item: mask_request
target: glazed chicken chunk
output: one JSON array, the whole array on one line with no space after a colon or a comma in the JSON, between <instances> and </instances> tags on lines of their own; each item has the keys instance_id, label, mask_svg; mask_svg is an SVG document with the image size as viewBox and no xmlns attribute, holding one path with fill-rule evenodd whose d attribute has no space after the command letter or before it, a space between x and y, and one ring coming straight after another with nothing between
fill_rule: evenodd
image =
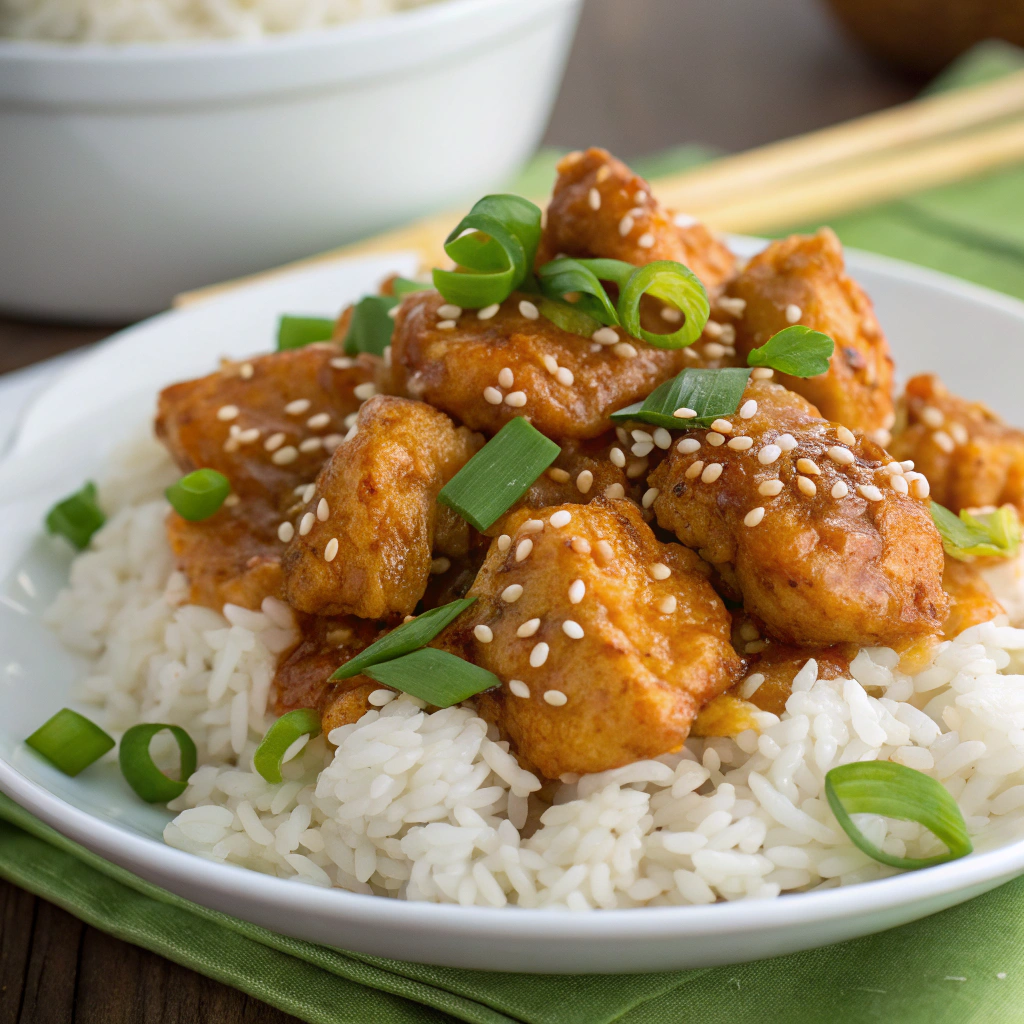
<instances>
[{"instance_id":1,"label":"glazed chicken chunk","mask_svg":"<svg viewBox=\"0 0 1024 1024\"><path fill-rule=\"evenodd\" d=\"M934 500L956 512L965 509L1011 504L1024 514L1024 432L1009 426L985 405L967 401L951 393L934 374L921 374L908 381L904 401L907 424L897 431L891 446L898 458L914 460L916 469L928 478Z\"/></svg>"},{"instance_id":2,"label":"glazed chicken chunk","mask_svg":"<svg viewBox=\"0 0 1024 1024\"><path fill-rule=\"evenodd\" d=\"M709 291L717 290L732 272L735 260L728 248L693 218L673 215L654 199L650 185L603 149L594 148L569 154L558 164L558 177L548 209L537 265L560 255L611 258L640 266L663 259L683 263L695 273Z\"/></svg>"},{"instance_id":3,"label":"glazed chicken chunk","mask_svg":"<svg viewBox=\"0 0 1024 1024\"><path fill-rule=\"evenodd\" d=\"M742 664L729 643L730 617L708 581L706 568L695 554L679 545L659 543L632 502L600 498L585 506L567 505L514 512L505 520L505 534L493 541L486 561L469 595L479 599L435 642L498 674L504 685L479 697L482 715L494 719L514 744L519 755L550 779L568 772L597 772L677 749L684 741L701 706L736 681Z\"/></svg>"},{"instance_id":4,"label":"glazed chicken chunk","mask_svg":"<svg viewBox=\"0 0 1024 1024\"><path fill-rule=\"evenodd\" d=\"M651 476L650 484L659 491L653 503L658 522L711 563L742 598L746 611L760 619L774 639L804 645L827 645L842 642L876 645L940 630L948 608L941 584L944 549L929 512L926 481L917 473L909 474L878 445L822 418L808 401L767 380L750 382L737 414L712 429L688 432Z\"/></svg>"},{"instance_id":5,"label":"glazed chicken chunk","mask_svg":"<svg viewBox=\"0 0 1024 1024\"><path fill-rule=\"evenodd\" d=\"M440 517L437 494L481 445L481 440L464 427L456 428L448 417L423 403L379 395L361 407L354 436L337 448L317 479L315 489L298 518L298 526L284 558L287 600L297 610L322 615L354 614L362 618L380 619L411 614L426 590ZM468 546L468 525L451 522L447 531L463 552Z\"/></svg>"},{"instance_id":6,"label":"glazed chicken chunk","mask_svg":"<svg viewBox=\"0 0 1024 1024\"><path fill-rule=\"evenodd\" d=\"M833 232L825 227L813 236L793 236L773 243L749 261L747 267L728 285L728 296L743 301L742 313L731 326L735 330L737 354L744 360L749 351L766 343L772 335L797 322L829 335L836 344L828 373L805 379L779 375L778 381L816 405L824 417L869 434L884 445L894 420L892 389L893 364L887 342L876 319L870 300L858 285L846 275L841 245Z\"/></svg>"}]
</instances>

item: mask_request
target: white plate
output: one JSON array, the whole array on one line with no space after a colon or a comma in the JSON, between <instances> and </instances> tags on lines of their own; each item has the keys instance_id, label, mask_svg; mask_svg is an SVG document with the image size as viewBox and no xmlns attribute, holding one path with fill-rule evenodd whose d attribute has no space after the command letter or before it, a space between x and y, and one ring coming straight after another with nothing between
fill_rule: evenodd
<instances>
[{"instance_id":1,"label":"white plate","mask_svg":"<svg viewBox=\"0 0 1024 1024\"><path fill-rule=\"evenodd\" d=\"M166 313L115 337L75 365L33 404L12 454L0 467L0 522L0 779L0 789L67 836L150 881L196 902L299 938L401 959L491 970L545 972L625 972L705 966L761 958L851 938L914 920L972 897L1024 872L1024 840L937 867L838 890L708 906L604 911L579 915L555 911L471 908L402 902L323 889L206 861L166 846L158 839L168 814L135 800L111 764L99 766L75 780L51 769L23 746L22 738L66 702L78 665L43 627L38 617L66 578L67 565L40 536L39 522L49 504L100 470L110 445L150 413L156 387L175 379L209 371L220 354L241 356L269 346L280 311L327 313L369 288L385 271L411 272L413 257L400 256L306 270L179 312ZM935 273L855 252L849 257L853 271L871 293L904 375L933 368L964 395L984 399L1010 418L1019 420L1017 371L1024 346L1024 304ZM15 577L27 572L36 593L28 594ZM740 239L737 247L750 252L756 243Z\"/></svg>"}]
</instances>

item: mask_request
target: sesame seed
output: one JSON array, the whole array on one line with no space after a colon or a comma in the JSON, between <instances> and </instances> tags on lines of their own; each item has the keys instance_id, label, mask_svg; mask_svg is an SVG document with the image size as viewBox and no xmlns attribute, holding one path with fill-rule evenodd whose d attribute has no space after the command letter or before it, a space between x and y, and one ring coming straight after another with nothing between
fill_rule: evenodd
<instances>
[{"instance_id":1,"label":"sesame seed","mask_svg":"<svg viewBox=\"0 0 1024 1024\"><path fill-rule=\"evenodd\" d=\"M570 586L568 590L568 598L571 604L579 604L585 595L586 587L583 579L576 579Z\"/></svg>"},{"instance_id":2,"label":"sesame seed","mask_svg":"<svg viewBox=\"0 0 1024 1024\"><path fill-rule=\"evenodd\" d=\"M843 481L839 481L831 488L831 496L836 499L840 499L847 496L849 492L848 485Z\"/></svg>"},{"instance_id":3,"label":"sesame seed","mask_svg":"<svg viewBox=\"0 0 1024 1024\"><path fill-rule=\"evenodd\" d=\"M499 551L504 552L508 550L511 544L511 538L508 534L503 534L498 537L497 545Z\"/></svg>"},{"instance_id":4,"label":"sesame seed","mask_svg":"<svg viewBox=\"0 0 1024 1024\"><path fill-rule=\"evenodd\" d=\"M644 457L632 460L629 463L626 470L626 475L628 479L633 480L645 474L649 465L649 459L645 455Z\"/></svg>"},{"instance_id":5,"label":"sesame seed","mask_svg":"<svg viewBox=\"0 0 1024 1024\"><path fill-rule=\"evenodd\" d=\"M637 349L631 344L627 342L620 342L613 347L613 351L615 355L621 358L635 358L638 354Z\"/></svg>"},{"instance_id":6,"label":"sesame seed","mask_svg":"<svg viewBox=\"0 0 1024 1024\"><path fill-rule=\"evenodd\" d=\"M634 219L630 214L626 214L620 221L618 227L619 232L622 237L627 236L632 230L634 226Z\"/></svg>"},{"instance_id":7,"label":"sesame seed","mask_svg":"<svg viewBox=\"0 0 1024 1024\"><path fill-rule=\"evenodd\" d=\"M607 179L611 174L611 169L607 164L603 164L597 171L595 176L595 180L600 183ZM583 155L579 153L575 154L577 161Z\"/></svg>"},{"instance_id":8,"label":"sesame seed","mask_svg":"<svg viewBox=\"0 0 1024 1024\"><path fill-rule=\"evenodd\" d=\"M477 315L479 320L488 320L494 317L498 312L500 308L500 303L493 303L479 310Z\"/></svg>"},{"instance_id":9,"label":"sesame seed","mask_svg":"<svg viewBox=\"0 0 1024 1024\"><path fill-rule=\"evenodd\" d=\"M223 443L223 450L230 453L238 451L239 447L238 440L234 437L230 437Z\"/></svg>"},{"instance_id":10,"label":"sesame seed","mask_svg":"<svg viewBox=\"0 0 1024 1024\"><path fill-rule=\"evenodd\" d=\"M768 465L773 463L780 457L782 450L780 446L776 444L768 444L761 448L757 454L758 461L763 465Z\"/></svg>"},{"instance_id":11,"label":"sesame seed","mask_svg":"<svg viewBox=\"0 0 1024 1024\"><path fill-rule=\"evenodd\" d=\"M498 374L498 383L500 387L507 389L512 388L514 381L514 375L510 367L503 367Z\"/></svg>"},{"instance_id":12,"label":"sesame seed","mask_svg":"<svg viewBox=\"0 0 1024 1024\"><path fill-rule=\"evenodd\" d=\"M701 475L701 481L706 484L715 482L721 475L724 467L718 463L711 463L705 467Z\"/></svg>"},{"instance_id":13,"label":"sesame seed","mask_svg":"<svg viewBox=\"0 0 1024 1024\"><path fill-rule=\"evenodd\" d=\"M259 428L255 427L240 431L237 436L237 440L242 443L252 443L259 439L260 433Z\"/></svg>"},{"instance_id":14,"label":"sesame seed","mask_svg":"<svg viewBox=\"0 0 1024 1024\"><path fill-rule=\"evenodd\" d=\"M717 431L709 431L705 438L708 444L714 447L719 447L725 443L725 436Z\"/></svg>"},{"instance_id":15,"label":"sesame seed","mask_svg":"<svg viewBox=\"0 0 1024 1024\"><path fill-rule=\"evenodd\" d=\"M550 355L544 355L542 358L542 362L548 372L553 375L557 374L558 368L559 370L558 364L554 357Z\"/></svg>"},{"instance_id":16,"label":"sesame seed","mask_svg":"<svg viewBox=\"0 0 1024 1024\"><path fill-rule=\"evenodd\" d=\"M743 521L745 526L751 528L756 526L763 520L765 513L765 507L758 506L748 512L745 516Z\"/></svg>"},{"instance_id":17,"label":"sesame seed","mask_svg":"<svg viewBox=\"0 0 1024 1024\"><path fill-rule=\"evenodd\" d=\"M637 239L637 246L644 249L649 249L653 247L655 243L655 238L653 234L649 232L646 232Z\"/></svg>"},{"instance_id":18,"label":"sesame seed","mask_svg":"<svg viewBox=\"0 0 1024 1024\"><path fill-rule=\"evenodd\" d=\"M500 405L503 400L503 396L501 392L492 386L488 386L483 389L483 397L489 404L496 405Z\"/></svg>"},{"instance_id":19,"label":"sesame seed","mask_svg":"<svg viewBox=\"0 0 1024 1024\"><path fill-rule=\"evenodd\" d=\"M526 538L517 545L515 555L515 561L520 562L527 558L532 551L534 545L532 539Z\"/></svg>"},{"instance_id":20,"label":"sesame seed","mask_svg":"<svg viewBox=\"0 0 1024 1024\"><path fill-rule=\"evenodd\" d=\"M564 509L555 512L549 519L550 524L555 528L562 528L569 524L572 517L569 511Z\"/></svg>"},{"instance_id":21,"label":"sesame seed","mask_svg":"<svg viewBox=\"0 0 1024 1024\"><path fill-rule=\"evenodd\" d=\"M520 532L527 535L543 531L544 525L543 521L538 519L531 519L524 522L520 528Z\"/></svg>"},{"instance_id":22,"label":"sesame seed","mask_svg":"<svg viewBox=\"0 0 1024 1024\"><path fill-rule=\"evenodd\" d=\"M574 620L563 620L562 627L563 632L571 639L582 639L584 635L584 631L581 625Z\"/></svg>"},{"instance_id":23,"label":"sesame seed","mask_svg":"<svg viewBox=\"0 0 1024 1024\"><path fill-rule=\"evenodd\" d=\"M830 446L827 451L829 458L839 465L851 465L855 460L855 454L847 448L839 446Z\"/></svg>"},{"instance_id":24,"label":"sesame seed","mask_svg":"<svg viewBox=\"0 0 1024 1024\"><path fill-rule=\"evenodd\" d=\"M782 490L784 485L781 480L777 479L763 481L759 486L758 490L761 495L772 497L777 496Z\"/></svg>"},{"instance_id":25,"label":"sesame seed","mask_svg":"<svg viewBox=\"0 0 1024 1024\"><path fill-rule=\"evenodd\" d=\"M604 496L609 499L620 499L625 497L625 490L622 484L618 483L614 483L605 487Z\"/></svg>"},{"instance_id":26,"label":"sesame seed","mask_svg":"<svg viewBox=\"0 0 1024 1024\"><path fill-rule=\"evenodd\" d=\"M504 403L511 407L519 408L525 406L527 402L527 396L525 392L521 391L514 391L505 396Z\"/></svg>"},{"instance_id":27,"label":"sesame seed","mask_svg":"<svg viewBox=\"0 0 1024 1024\"><path fill-rule=\"evenodd\" d=\"M671 569L666 564L659 562L655 562L650 567L651 576L656 580L664 580L670 577L671 573Z\"/></svg>"},{"instance_id":28,"label":"sesame seed","mask_svg":"<svg viewBox=\"0 0 1024 1024\"><path fill-rule=\"evenodd\" d=\"M944 431L939 430L934 432L931 436L933 441L938 448L947 454L953 452L955 448L955 444L949 434Z\"/></svg>"},{"instance_id":29,"label":"sesame seed","mask_svg":"<svg viewBox=\"0 0 1024 1024\"><path fill-rule=\"evenodd\" d=\"M796 463L796 467L799 472L813 476L821 475L821 469L811 459L805 458L799 458Z\"/></svg>"},{"instance_id":30,"label":"sesame seed","mask_svg":"<svg viewBox=\"0 0 1024 1024\"><path fill-rule=\"evenodd\" d=\"M645 442L637 442L631 446L631 451L633 455L639 458L643 458L650 454L654 447L653 441L647 441Z\"/></svg>"},{"instance_id":31,"label":"sesame seed","mask_svg":"<svg viewBox=\"0 0 1024 1024\"><path fill-rule=\"evenodd\" d=\"M372 382L365 382L358 385L353 389L353 393L356 398L362 400L367 400L373 397L377 394L377 390L376 385Z\"/></svg>"},{"instance_id":32,"label":"sesame seed","mask_svg":"<svg viewBox=\"0 0 1024 1024\"><path fill-rule=\"evenodd\" d=\"M337 538L331 538L325 547L324 552L324 557L325 561L329 562L333 561L337 554L339 549L339 542Z\"/></svg>"},{"instance_id":33,"label":"sesame seed","mask_svg":"<svg viewBox=\"0 0 1024 1024\"><path fill-rule=\"evenodd\" d=\"M390 309L386 310L386 315L393 320L397 318L399 311L399 307L395 306Z\"/></svg>"},{"instance_id":34,"label":"sesame seed","mask_svg":"<svg viewBox=\"0 0 1024 1024\"><path fill-rule=\"evenodd\" d=\"M614 561L615 557L614 551L611 545L607 540L602 539L596 542L596 550L599 560L605 565L609 565Z\"/></svg>"},{"instance_id":35,"label":"sesame seed","mask_svg":"<svg viewBox=\"0 0 1024 1024\"><path fill-rule=\"evenodd\" d=\"M880 489L874 485L858 485L857 488L858 493L867 500L872 501L879 501L883 500L883 495Z\"/></svg>"},{"instance_id":36,"label":"sesame seed","mask_svg":"<svg viewBox=\"0 0 1024 1024\"><path fill-rule=\"evenodd\" d=\"M682 321L683 315L681 311L673 307L665 305L661 308L660 313L661 317L668 322L673 323L678 323Z\"/></svg>"},{"instance_id":37,"label":"sesame seed","mask_svg":"<svg viewBox=\"0 0 1024 1024\"><path fill-rule=\"evenodd\" d=\"M656 603L657 610L665 614L671 614L675 612L677 608L677 598L673 595L669 595Z\"/></svg>"},{"instance_id":38,"label":"sesame seed","mask_svg":"<svg viewBox=\"0 0 1024 1024\"><path fill-rule=\"evenodd\" d=\"M803 314L801 307L795 304L788 304L785 310L785 317L788 323L793 324L797 323L801 318Z\"/></svg>"},{"instance_id":39,"label":"sesame seed","mask_svg":"<svg viewBox=\"0 0 1024 1024\"><path fill-rule=\"evenodd\" d=\"M278 432L270 436L266 441L264 445L265 450L269 452L274 452L283 445L286 439L286 434Z\"/></svg>"},{"instance_id":40,"label":"sesame seed","mask_svg":"<svg viewBox=\"0 0 1024 1024\"><path fill-rule=\"evenodd\" d=\"M723 325L715 320L709 320L705 323L704 331L709 337L717 339L720 338L723 330Z\"/></svg>"},{"instance_id":41,"label":"sesame seed","mask_svg":"<svg viewBox=\"0 0 1024 1024\"><path fill-rule=\"evenodd\" d=\"M518 697L526 699L530 697L530 691L528 686L521 680L513 679L509 681L509 689L512 694Z\"/></svg>"},{"instance_id":42,"label":"sesame seed","mask_svg":"<svg viewBox=\"0 0 1024 1024\"><path fill-rule=\"evenodd\" d=\"M809 477L803 476L797 476L796 480L798 489L805 495L810 497L815 495L817 489L815 484Z\"/></svg>"},{"instance_id":43,"label":"sesame seed","mask_svg":"<svg viewBox=\"0 0 1024 1024\"><path fill-rule=\"evenodd\" d=\"M479 624L474 627L473 633L476 639L482 643L489 643L493 641L493 632L491 628L485 624Z\"/></svg>"},{"instance_id":44,"label":"sesame seed","mask_svg":"<svg viewBox=\"0 0 1024 1024\"><path fill-rule=\"evenodd\" d=\"M296 447L292 446L287 446L278 450L272 455L271 460L275 465L287 465L297 460L299 453Z\"/></svg>"},{"instance_id":45,"label":"sesame seed","mask_svg":"<svg viewBox=\"0 0 1024 1024\"><path fill-rule=\"evenodd\" d=\"M456 321L451 319L440 320L436 325L437 329L442 330L453 330L456 326Z\"/></svg>"},{"instance_id":46,"label":"sesame seed","mask_svg":"<svg viewBox=\"0 0 1024 1024\"><path fill-rule=\"evenodd\" d=\"M728 435L732 432L733 426L731 422L720 418L713 421L711 425L711 429L720 433Z\"/></svg>"},{"instance_id":47,"label":"sesame seed","mask_svg":"<svg viewBox=\"0 0 1024 1024\"><path fill-rule=\"evenodd\" d=\"M944 424L945 418L941 410L933 406L925 406L921 411L920 418L928 426L934 429L940 429Z\"/></svg>"},{"instance_id":48,"label":"sesame seed","mask_svg":"<svg viewBox=\"0 0 1024 1024\"><path fill-rule=\"evenodd\" d=\"M285 412L289 415L301 415L308 411L311 405L311 401L306 398L299 398L285 405Z\"/></svg>"},{"instance_id":49,"label":"sesame seed","mask_svg":"<svg viewBox=\"0 0 1024 1024\"><path fill-rule=\"evenodd\" d=\"M894 475L890 477L890 485L895 492L905 495L909 494L909 484L905 477L901 475Z\"/></svg>"},{"instance_id":50,"label":"sesame seed","mask_svg":"<svg viewBox=\"0 0 1024 1024\"><path fill-rule=\"evenodd\" d=\"M354 359L343 356L330 359L330 367L337 369L346 369L351 368L354 364Z\"/></svg>"},{"instance_id":51,"label":"sesame seed","mask_svg":"<svg viewBox=\"0 0 1024 1024\"><path fill-rule=\"evenodd\" d=\"M328 452L332 452L342 444L345 439L346 438L339 434L329 434L323 438L323 446Z\"/></svg>"},{"instance_id":52,"label":"sesame seed","mask_svg":"<svg viewBox=\"0 0 1024 1024\"><path fill-rule=\"evenodd\" d=\"M930 494L930 482L923 476L917 476L911 484L911 490L914 497L922 500L928 498Z\"/></svg>"},{"instance_id":53,"label":"sesame seed","mask_svg":"<svg viewBox=\"0 0 1024 1024\"><path fill-rule=\"evenodd\" d=\"M218 420L226 422L236 418L239 414L239 408L235 405L224 405L219 408L216 415Z\"/></svg>"},{"instance_id":54,"label":"sesame seed","mask_svg":"<svg viewBox=\"0 0 1024 1024\"><path fill-rule=\"evenodd\" d=\"M913 460L903 460L900 464L905 472L909 472L914 470L915 464Z\"/></svg>"},{"instance_id":55,"label":"sesame seed","mask_svg":"<svg viewBox=\"0 0 1024 1024\"><path fill-rule=\"evenodd\" d=\"M549 478L558 483L566 483L570 478L570 474L562 468L553 467L546 472Z\"/></svg>"},{"instance_id":56,"label":"sesame seed","mask_svg":"<svg viewBox=\"0 0 1024 1024\"><path fill-rule=\"evenodd\" d=\"M247 362L241 365L239 372L240 378L247 380L252 378L254 374L254 368L252 364Z\"/></svg>"},{"instance_id":57,"label":"sesame seed","mask_svg":"<svg viewBox=\"0 0 1024 1024\"><path fill-rule=\"evenodd\" d=\"M224 500L224 505L228 507L235 507L240 503L240 499L239 495L232 493L227 496Z\"/></svg>"},{"instance_id":58,"label":"sesame seed","mask_svg":"<svg viewBox=\"0 0 1024 1024\"><path fill-rule=\"evenodd\" d=\"M709 342L704 345L704 355L711 359L719 359L726 355L727 350L725 346L717 342Z\"/></svg>"},{"instance_id":59,"label":"sesame seed","mask_svg":"<svg viewBox=\"0 0 1024 1024\"><path fill-rule=\"evenodd\" d=\"M455 304L449 303L445 303L438 307L437 314L441 319L450 320L457 320L461 315L463 311L461 307Z\"/></svg>"},{"instance_id":60,"label":"sesame seed","mask_svg":"<svg viewBox=\"0 0 1024 1024\"><path fill-rule=\"evenodd\" d=\"M329 517L329 506L326 498L321 498L317 505L316 514L318 521L325 522Z\"/></svg>"},{"instance_id":61,"label":"sesame seed","mask_svg":"<svg viewBox=\"0 0 1024 1024\"><path fill-rule=\"evenodd\" d=\"M743 403L739 411L739 416L743 419L750 419L756 414L758 406L756 400L751 399Z\"/></svg>"},{"instance_id":62,"label":"sesame seed","mask_svg":"<svg viewBox=\"0 0 1024 1024\"><path fill-rule=\"evenodd\" d=\"M964 445L968 443L969 437L967 429L960 423L955 422L948 425L948 431L958 445Z\"/></svg>"},{"instance_id":63,"label":"sesame seed","mask_svg":"<svg viewBox=\"0 0 1024 1024\"><path fill-rule=\"evenodd\" d=\"M596 211L600 209L601 205L601 195L596 187L591 187L588 194L588 203L591 210Z\"/></svg>"},{"instance_id":64,"label":"sesame seed","mask_svg":"<svg viewBox=\"0 0 1024 1024\"><path fill-rule=\"evenodd\" d=\"M538 630L541 622L540 618L533 618L528 620L518 627L516 635L521 638L525 638L533 636Z\"/></svg>"},{"instance_id":65,"label":"sesame seed","mask_svg":"<svg viewBox=\"0 0 1024 1024\"><path fill-rule=\"evenodd\" d=\"M748 436L740 436L729 439L727 446L731 449L739 451L744 451L750 449L753 444L753 439Z\"/></svg>"},{"instance_id":66,"label":"sesame seed","mask_svg":"<svg viewBox=\"0 0 1024 1024\"><path fill-rule=\"evenodd\" d=\"M511 584L505 588L501 593L501 599L507 603L515 603L521 596L523 592L523 586L520 584Z\"/></svg>"},{"instance_id":67,"label":"sesame seed","mask_svg":"<svg viewBox=\"0 0 1024 1024\"><path fill-rule=\"evenodd\" d=\"M544 692L543 697L544 701L550 705L555 706L564 706L567 702L568 698L562 691L556 690L549 690Z\"/></svg>"},{"instance_id":68,"label":"sesame seed","mask_svg":"<svg viewBox=\"0 0 1024 1024\"><path fill-rule=\"evenodd\" d=\"M358 414L356 411L345 416L343 420L343 426L347 429L349 429L358 422Z\"/></svg>"},{"instance_id":69,"label":"sesame seed","mask_svg":"<svg viewBox=\"0 0 1024 1024\"><path fill-rule=\"evenodd\" d=\"M566 367L559 367L555 375L559 383L567 387L573 385L575 379L572 371Z\"/></svg>"},{"instance_id":70,"label":"sesame seed","mask_svg":"<svg viewBox=\"0 0 1024 1024\"><path fill-rule=\"evenodd\" d=\"M603 345L616 345L620 340L619 335L613 328L605 326L598 329L592 335L592 340Z\"/></svg>"},{"instance_id":71,"label":"sesame seed","mask_svg":"<svg viewBox=\"0 0 1024 1024\"><path fill-rule=\"evenodd\" d=\"M729 314L736 317L742 317L745 312L746 304L746 299L721 296L717 301L719 307Z\"/></svg>"},{"instance_id":72,"label":"sesame seed","mask_svg":"<svg viewBox=\"0 0 1024 1024\"><path fill-rule=\"evenodd\" d=\"M688 467L684 474L687 479L693 479L700 475L703 470L705 463L701 460L697 460Z\"/></svg>"},{"instance_id":73,"label":"sesame seed","mask_svg":"<svg viewBox=\"0 0 1024 1024\"><path fill-rule=\"evenodd\" d=\"M621 468L625 466L626 459L624 453L617 447L613 447L609 454L610 461L617 467Z\"/></svg>"},{"instance_id":74,"label":"sesame seed","mask_svg":"<svg viewBox=\"0 0 1024 1024\"><path fill-rule=\"evenodd\" d=\"M767 367L757 367L753 369L751 376L753 380L763 380L770 379L774 374L774 369Z\"/></svg>"},{"instance_id":75,"label":"sesame seed","mask_svg":"<svg viewBox=\"0 0 1024 1024\"><path fill-rule=\"evenodd\" d=\"M882 468L882 472L892 476L897 475L902 476L904 472L903 466L898 462L894 461L886 464Z\"/></svg>"},{"instance_id":76,"label":"sesame seed","mask_svg":"<svg viewBox=\"0 0 1024 1024\"><path fill-rule=\"evenodd\" d=\"M720 340L726 345L731 346L735 344L736 336L735 327L731 324L722 324L720 327Z\"/></svg>"},{"instance_id":77,"label":"sesame seed","mask_svg":"<svg viewBox=\"0 0 1024 1024\"><path fill-rule=\"evenodd\" d=\"M576 479L576 486L580 493L587 494L590 490L593 484L594 477L592 471L585 470L580 472Z\"/></svg>"},{"instance_id":78,"label":"sesame seed","mask_svg":"<svg viewBox=\"0 0 1024 1024\"><path fill-rule=\"evenodd\" d=\"M531 651L529 659L531 667L538 668L544 665L547 660L549 652L549 645L544 642L538 642Z\"/></svg>"},{"instance_id":79,"label":"sesame seed","mask_svg":"<svg viewBox=\"0 0 1024 1024\"><path fill-rule=\"evenodd\" d=\"M777 437L776 442L780 449L784 452L790 451L797 447L797 442L793 436L789 433L785 433Z\"/></svg>"},{"instance_id":80,"label":"sesame seed","mask_svg":"<svg viewBox=\"0 0 1024 1024\"><path fill-rule=\"evenodd\" d=\"M448 571L451 567L451 562L447 557L441 556L432 559L430 569L430 573L434 575L439 575Z\"/></svg>"},{"instance_id":81,"label":"sesame seed","mask_svg":"<svg viewBox=\"0 0 1024 1024\"><path fill-rule=\"evenodd\" d=\"M570 543L571 549L578 554L589 554L591 551L591 546L588 540L582 537L573 537Z\"/></svg>"},{"instance_id":82,"label":"sesame seed","mask_svg":"<svg viewBox=\"0 0 1024 1024\"><path fill-rule=\"evenodd\" d=\"M639 429L633 429L630 433L634 441L641 442L648 442L653 441L653 435L645 430Z\"/></svg>"},{"instance_id":83,"label":"sesame seed","mask_svg":"<svg viewBox=\"0 0 1024 1024\"><path fill-rule=\"evenodd\" d=\"M643 508L650 508L660 492L658 488L650 487L645 492L642 498L642 504Z\"/></svg>"},{"instance_id":84,"label":"sesame seed","mask_svg":"<svg viewBox=\"0 0 1024 1024\"><path fill-rule=\"evenodd\" d=\"M524 299L519 302L519 311L522 316L531 320L535 320L539 318L539 311L537 307L533 302Z\"/></svg>"},{"instance_id":85,"label":"sesame seed","mask_svg":"<svg viewBox=\"0 0 1024 1024\"><path fill-rule=\"evenodd\" d=\"M687 407L680 407L673 412L673 416L677 418L695 418L697 415L697 411Z\"/></svg>"},{"instance_id":86,"label":"sesame seed","mask_svg":"<svg viewBox=\"0 0 1024 1024\"><path fill-rule=\"evenodd\" d=\"M840 425L836 427L837 438L843 443L848 445L852 445L856 443L856 436L847 427Z\"/></svg>"},{"instance_id":87,"label":"sesame seed","mask_svg":"<svg viewBox=\"0 0 1024 1024\"><path fill-rule=\"evenodd\" d=\"M684 438L677 443L676 450L682 454L691 454L699 449L701 445L700 441L694 438Z\"/></svg>"},{"instance_id":88,"label":"sesame seed","mask_svg":"<svg viewBox=\"0 0 1024 1024\"><path fill-rule=\"evenodd\" d=\"M330 422L330 413L323 412L311 416L306 422L307 427L316 430L326 427Z\"/></svg>"},{"instance_id":89,"label":"sesame seed","mask_svg":"<svg viewBox=\"0 0 1024 1024\"><path fill-rule=\"evenodd\" d=\"M294 527L291 523L286 521L279 525L277 533L278 537L282 542L287 543L293 539L295 532Z\"/></svg>"}]
</instances>

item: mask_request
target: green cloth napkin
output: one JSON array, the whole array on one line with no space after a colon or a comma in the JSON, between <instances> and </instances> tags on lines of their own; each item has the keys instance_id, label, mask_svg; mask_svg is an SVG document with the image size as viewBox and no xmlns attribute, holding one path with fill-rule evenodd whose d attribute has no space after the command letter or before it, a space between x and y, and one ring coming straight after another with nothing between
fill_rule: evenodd
<instances>
[{"instance_id":1,"label":"green cloth napkin","mask_svg":"<svg viewBox=\"0 0 1024 1024\"><path fill-rule=\"evenodd\" d=\"M750 964L711 969L621 976L527 976L422 966L343 951L290 939L185 901L94 855L49 828L7 798L0 795L0 876L62 907L88 923L248 993L314 1024L444 1024L455 1020L483 1024L759 1024L781 1022L856 1024L867 1021L933 1024L992 1024L1024 1020L1024 877L968 903L907 926L839 945ZM936 190L832 221L845 243L932 266L1024 298L1024 168L990 174L983 179ZM1024 53L989 43L962 60L936 86L953 87L1024 67ZM652 178L710 158L707 148L686 146L633 164ZM518 187L529 193L543 192L553 176L554 153L545 152L531 166Z\"/></svg>"}]
</instances>

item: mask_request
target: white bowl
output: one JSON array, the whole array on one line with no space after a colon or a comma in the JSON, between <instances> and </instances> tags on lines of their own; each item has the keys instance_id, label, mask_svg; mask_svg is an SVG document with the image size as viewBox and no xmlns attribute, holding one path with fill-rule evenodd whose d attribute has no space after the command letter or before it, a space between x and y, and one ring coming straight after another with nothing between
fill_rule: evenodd
<instances>
[{"instance_id":1,"label":"white bowl","mask_svg":"<svg viewBox=\"0 0 1024 1024\"><path fill-rule=\"evenodd\" d=\"M10 458L0 464L0 765L0 788L56 829L110 860L183 897L283 933L347 949L408 960L490 970L556 973L651 971L724 964L773 956L875 932L925 916L979 894L1024 871L1024 840L997 846L980 842L971 856L928 869L834 890L705 906L630 909L577 914L547 910L493 909L404 902L319 888L208 861L166 846L158 839L169 814L136 800L112 763L102 763L73 780L47 765L24 746L23 738L66 702L78 667L41 623L38 616L67 577L67 566L39 536L45 508L82 480L99 472L110 446L152 412L155 388L176 378L207 371L222 352L238 358L271 345L278 312L290 310L330 313L365 290L385 271L407 273L414 256L311 267L139 325L98 347L55 382L28 413ZM984 398L1008 416L1021 420L1018 377L1012 372L992 373L993 367L1013 368L1024 345L1024 304L939 274L864 254L849 253L851 271L869 289L903 374L934 369L970 398ZM35 594L16 583L18 571L29 574ZM748 255L758 244L748 239L737 246ZM972 358L964 359L965 338L973 345Z\"/></svg>"},{"instance_id":2,"label":"white bowl","mask_svg":"<svg viewBox=\"0 0 1024 1024\"><path fill-rule=\"evenodd\" d=\"M119 46L71 46L0 40L0 310L23 315L124 322L166 308L173 294L321 251L429 211L470 201L506 182L536 147L550 112L582 0L448 0L397 15L267 40Z\"/></svg>"}]
</instances>

